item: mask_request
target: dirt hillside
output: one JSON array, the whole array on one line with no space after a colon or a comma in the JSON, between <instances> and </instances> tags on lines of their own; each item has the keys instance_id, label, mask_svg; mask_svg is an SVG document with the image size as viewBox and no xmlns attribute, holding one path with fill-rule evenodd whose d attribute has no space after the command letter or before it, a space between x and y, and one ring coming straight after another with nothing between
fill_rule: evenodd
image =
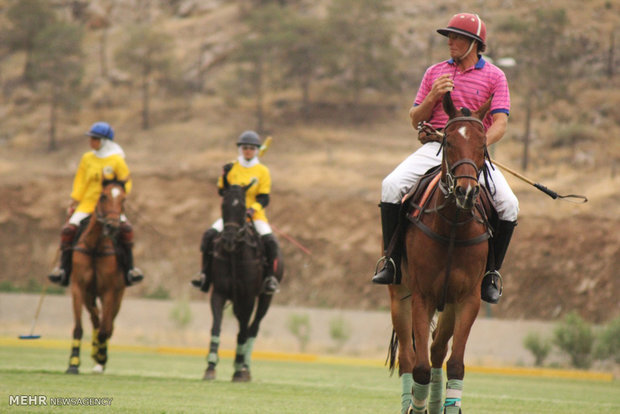
<instances>
[{"instance_id":1,"label":"dirt hillside","mask_svg":"<svg viewBox=\"0 0 620 414\"><path fill-rule=\"evenodd\" d=\"M209 2L149 2L171 6L151 13L160 28L174 37L177 65L189 78L200 49L204 84L199 92L178 96L153 87L150 130L140 129L141 99L138 85L112 58L115 48L126 40L127 28L141 11L131 12L134 2L118 2L111 15L113 24L107 33L110 73L106 79L99 75L100 43L104 37L93 21L98 15L97 0L90 3L84 49L89 93L77 114L59 113L57 151L47 152L50 105L20 81L24 56L18 53L4 56L0 62L3 88L0 98L0 284L6 289L39 289L52 265L77 163L82 153L89 149L83 134L94 121L105 120L115 126L117 141L124 147L135 184L126 209L136 229L135 263L146 272L145 282L128 290L127 295L205 298L189 286L189 281L198 270L200 234L219 216L219 198L214 186L222 165L236 157L235 139L242 131L256 126L254 98L234 95L227 86L237 81L238 71L228 57L246 2L215 1ZM265 131L274 137L272 146L262 159L272 172L273 192L268 214L283 249L287 269L281 292L274 300L279 305L375 310L388 308L386 288L369 283L379 254L380 232L378 203L382 178L419 146L407 115L420 77L427 64L445 58L445 44L427 40L457 7L449 1L421 4L397 0L395 25L407 68L404 92L387 96L376 90L362 90L362 102L347 105L331 83L313 85L310 112L301 119L299 90L265 90ZM620 138L620 91L620 76L574 80L569 87L575 92L572 102L558 101L534 118L528 171L518 169L522 160L526 91L521 83L510 84L513 101L507 135L492 150L492 156L561 194L575 193L588 195L588 204L574 204L552 199L522 181L506 175L520 201L520 221L504 265L505 294L500 304L482 309L498 317L555 320L574 310L592 322L603 322L620 315ZM602 51L618 17L613 2L563 2L573 29L600 40L596 45ZM507 17L531 14L533 2L487 1L460 2L458 8L482 11L492 34ZM298 1L302 11L322 13L326 1ZM574 134L570 142L552 143L563 128ZM489 50L501 56L501 39L494 37Z\"/></svg>"},{"instance_id":2,"label":"dirt hillside","mask_svg":"<svg viewBox=\"0 0 620 414\"><path fill-rule=\"evenodd\" d=\"M288 137L279 137L263 160L271 168L274 179L272 202L267 211L284 251L287 270L282 290L274 302L285 305L374 310L388 307L386 289L369 283L378 253L380 230L377 203L381 178L398 159L399 148L382 151L394 152L391 157L369 151L370 143L359 142L354 152L347 144L333 144L329 152L319 145L314 152L297 151L282 155ZM561 173L549 177L545 184L561 193L572 191L591 195L589 203L581 205L555 201L522 182L508 177L521 201L521 218L503 270L505 277L505 295L500 304L484 310L502 318L555 319L574 309L593 322L602 322L620 314L617 298L620 294L620 240L618 216L610 208L619 202L618 179L608 180L605 186L609 192L597 189L597 172L593 171L590 178L563 183ZM127 291L130 296L141 296L163 289L173 297L202 298L187 285L199 263L199 243L202 232L218 217L220 204L214 184L223 162L212 161L216 158L226 161L235 154L233 144L225 151L195 153L190 149L179 149L172 159L182 161L153 165L141 154L148 154L142 137L125 145L135 181L135 190L128 200L128 215L135 225L137 238L135 250L137 264L146 272L147 280L142 284ZM73 169L86 142L79 136L71 139L71 150L50 154L35 150L24 151L13 149L2 153L1 166L4 171L0 185L0 281L22 286L43 283L55 251L71 184ZM290 163L299 160L296 166L303 172L296 176ZM296 243L311 251L309 256Z\"/></svg>"}]
</instances>

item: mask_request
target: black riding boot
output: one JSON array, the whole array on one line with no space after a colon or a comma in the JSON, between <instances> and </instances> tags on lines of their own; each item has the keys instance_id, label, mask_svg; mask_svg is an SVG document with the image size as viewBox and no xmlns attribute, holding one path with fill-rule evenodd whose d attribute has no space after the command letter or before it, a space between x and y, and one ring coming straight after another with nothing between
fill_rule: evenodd
<instances>
[{"instance_id":1,"label":"black riding boot","mask_svg":"<svg viewBox=\"0 0 620 414\"><path fill-rule=\"evenodd\" d=\"M122 222L120 227L119 242L119 246L123 251L123 267L126 285L131 286L142 281L144 277L142 271L138 268L134 267L132 250L133 246L133 230L131 225L127 222Z\"/></svg>"},{"instance_id":2,"label":"black riding boot","mask_svg":"<svg viewBox=\"0 0 620 414\"><path fill-rule=\"evenodd\" d=\"M213 256L213 246L215 237L220 233L215 228L209 228L203 235L201 243L202 261L202 265L201 272L198 279L193 279L191 282L192 286L198 288L204 292L208 292L211 281L211 276L210 272Z\"/></svg>"},{"instance_id":3,"label":"black riding boot","mask_svg":"<svg viewBox=\"0 0 620 414\"><path fill-rule=\"evenodd\" d=\"M517 222L515 221L508 221L500 220L494 236L491 240L492 245L490 246L489 255L487 262L487 271L482 281L481 290L481 299L492 304L497 304L502 294L503 286L502 278L499 272L509 245Z\"/></svg>"},{"instance_id":4,"label":"black riding boot","mask_svg":"<svg viewBox=\"0 0 620 414\"><path fill-rule=\"evenodd\" d=\"M267 259L267 269L263 284L263 292L269 295L279 292L279 282L275 276L278 264L277 259L279 255L279 246L277 240L273 234L267 234L261 237L265 248L265 252Z\"/></svg>"},{"instance_id":5,"label":"black riding boot","mask_svg":"<svg viewBox=\"0 0 620 414\"><path fill-rule=\"evenodd\" d=\"M61 232L61 247L60 245L61 253L60 264L48 275L48 279L53 283L56 283L64 287L68 286L72 267L72 261L73 243L77 230L77 226L68 223L63 228Z\"/></svg>"},{"instance_id":6,"label":"black riding boot","mask_svg":"<svg viewBox=\"0 0 620 414\"><path fill-rule=\"evenodd\" d=\"M400 204L380 202L381 218L383 237L384 255L378 262L383 262L383 268L372 277L372 282L376 284L390 284L400 282L400 264L402 257L401 245L400 247L397 242L390 256L388 256L388 249L397 229L399 220Z\"/></svg>"}]
</instances>

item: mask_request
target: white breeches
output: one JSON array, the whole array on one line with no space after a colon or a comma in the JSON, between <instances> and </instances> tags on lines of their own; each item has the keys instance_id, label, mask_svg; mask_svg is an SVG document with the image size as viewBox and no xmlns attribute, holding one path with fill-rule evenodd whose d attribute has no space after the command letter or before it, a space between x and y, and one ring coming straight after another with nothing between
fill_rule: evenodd
<instances>
[{"instance_id":1,"label":"white breeches","mask_svg":"<svg viewBox=\"0 0 620 414\"><path fill-rule=\"evenodd\" d=\"M431 168L441 164L442 158L440 143L432 142L425 144L402 162L383 180L381 201L389 203L399 203L407 192L411 188L418 182L419 178ZM492 181L490 187L496 191L491 200L501 220L516 222L519 210L518 201L498 167L490 168L487 160L487 165ZM485 184L484 176L480 176L480 183Z\"/></svg>"},{"instance_id":2,"label":"white breeches","mask_svg":"<svg viewBox=\"0 0 620 414\"><path fill-rule=\"evenodd\" d=\"M253 220L253 224L259 235L263 236L272 233L272 229L268 223L262 220ZM216 229L219 233L222 231L224 227L222 218L220 218L213 223L212 228Z\"/></svg>"},{"instance_id":3,"label":"white breeches","mask_svg":"<svg viewBox=\"0 0 620 414\"><path fill-rule=\"evenodd\" d=\"M80 212L74 212L70 218L69 223L79 227L80 223L80 222L91 215L90 213ZM121 222L125 222L126 220L126 216L122 213L120 218Z\"/></svg>"}]
</instances>

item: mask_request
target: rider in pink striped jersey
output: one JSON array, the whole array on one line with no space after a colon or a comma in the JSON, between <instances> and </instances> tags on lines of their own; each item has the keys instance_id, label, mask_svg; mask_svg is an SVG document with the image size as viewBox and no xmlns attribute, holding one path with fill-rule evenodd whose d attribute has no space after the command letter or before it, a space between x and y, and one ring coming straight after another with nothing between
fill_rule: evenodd
<instances>
[{"instance_id":1,"label":"rider in pink striped jersey","mask_svg":"<svg viewBox=\"0 0 620 414\"><path fill-rule=\"evenodd\" d=\"M447 27L436 30L448 39L448 45L451 58L427 68L409 114L413 128L417 129L420 122L425 122L440 131L449 119L443 110L441 101L446 92L450 92L456 107L465 107L475 111L493 95L491 107L483 122L487 136L487 146L499 141L505 133L510 107L510 98L507 80L503 72L480 55L486 49L486 25L476 14L460 13L451 18ZM441 163L441 145L434 136L420 130L419 138L423 145L400 164L382 182L381 213L384 246L386 250L396 230L401 199L426 171ZM499 222L490 242L490 253L494 257L489 261L482 285L481 298L489 303L497 303L501 295L501 277L498 271L501 266L516 224L519 202L498 168L488 168L490 173L489 185L493 195L492 202L499 215ZM373 277L373 282L380 284L400 283L400 264L402 252L396 249L391 256L382 258L384 265Z\"/></svg>"}]
</instances>

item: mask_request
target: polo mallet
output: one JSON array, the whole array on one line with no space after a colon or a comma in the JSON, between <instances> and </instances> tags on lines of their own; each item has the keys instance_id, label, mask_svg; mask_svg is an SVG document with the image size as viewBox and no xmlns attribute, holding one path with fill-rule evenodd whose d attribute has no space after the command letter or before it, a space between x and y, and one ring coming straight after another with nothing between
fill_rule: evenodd
<instances>
[{"instance_id":1,"label":"polo mallet","mask_svg":"<svg viewBox=\"0 0 620 414\"><path fill-rule=\"evenodd\" d=\"M260 146L258 155L259 157L263 155L268 149L272 141L272 137L271 136L267 136L265 140L261 146Z\"/></svg>"},{"instance_id":2,"label":"polo mallet","mask_svg":"<svg viewBox=\"0 0 620 414\"><path fill-rule=\"evenodd\" d=\"M548 188L541 184L536 183L524 176L494 160L490 160L492 164L497 165L501 169L507 172L529 184L548 195L553 199L559 199L576 203L586 203L588 200L586 196L580 195L571 194L565 195L561 195Z\"/></svg>"},{"instance_id":3,"label":"polo mallet","mask_svg":"<svg viewBox=\"0 0 620 414\"><path fill-rule=\"evenodd\" d=\"M501 169L509 173L527 183L533 186L539 190L543 192L549 196L553 199L558 199L571 202L578 203L585 203L588 201L587 197L580 195L571 194L565 195L561 195L548 188L541 184L535 182L520 174L508 167L494 160L490 159L491 164L496 165ZM429 133L435 134L442 138L444 137L443 132L434 130L433 131L429 131ZM420 125L418 129L424 128L424 125Z\"/></svg>"},{"instance_id":4,"label":"polo mallet","mask_svg":"<svg viewBox=\"0 0 620 414\"><path fill-rule=\"evenodd\" d=\"M45 284L42 289L39 299L35 314L31 326L30 333L27 335L21 335L17 337L20 339L26 340L35 339L39 339L42 335L34 335L34 331L40 312L42 305L48 286L49 285ZM60 248L58 248L54 257L52 265L57 261L60 253Z\"/></svg>"}]
</instances>

